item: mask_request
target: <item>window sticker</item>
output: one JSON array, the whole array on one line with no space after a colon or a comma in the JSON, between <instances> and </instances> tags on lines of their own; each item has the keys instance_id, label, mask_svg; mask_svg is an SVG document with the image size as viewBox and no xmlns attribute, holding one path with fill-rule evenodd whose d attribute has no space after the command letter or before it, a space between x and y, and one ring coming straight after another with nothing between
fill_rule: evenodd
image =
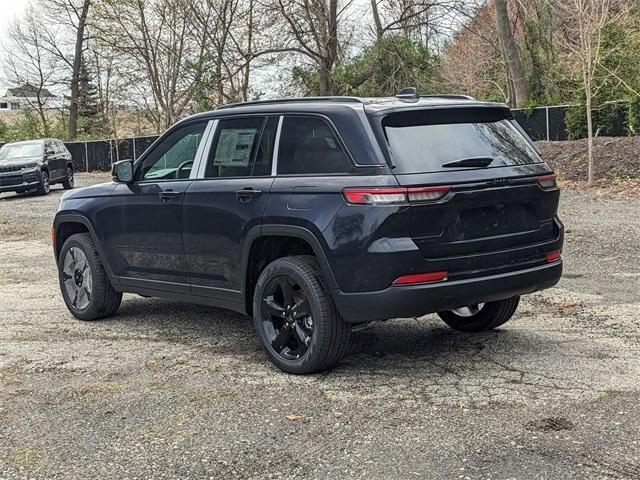
<instances>
[{"instance_id":1,"label":"window sticker","mask_svg":"<svg viewBox=\"0 0 640 480\"><path fill-rule=\"evenodd\" d=\"M249 165L252 147L257 131L256 129L223 129L220 134L217 145L213 165L216 166L246 167Z\"/></svg>"}]
</instances>

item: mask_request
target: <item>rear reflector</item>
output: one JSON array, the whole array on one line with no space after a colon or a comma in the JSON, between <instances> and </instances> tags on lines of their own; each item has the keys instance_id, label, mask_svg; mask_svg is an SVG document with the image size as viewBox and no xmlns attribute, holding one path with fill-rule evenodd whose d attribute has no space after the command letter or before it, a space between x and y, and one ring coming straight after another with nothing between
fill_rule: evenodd
<instances>
[{"instance_id":1,"label":"rear reflector","mask_svg":"<svg viewBox=\"0 0 640 480\"><path fill-rule=\"evenodd\" d=\"M409 202L430 202L439 200L445 197L452 187L448 186L435 186L433 187L412 187L408 188L404 187L378 188L347 188L343 190L343 194L348 203L355 204L375 205L376 204L401 204Z\"/></svg>"},{"instance_id":2,"label":"rear reflector","mask_svg":"<svg viewBox=\"0 0 640 480\"><path fill-rule=\"evenodd\" d=\"M449 272L443 271L441 272L433 272L417 274L408 275L400 277L393 282L393 285L402 285L417 284L433 282L441 281L446 279Z\"/></svg>"},{"instance_id":3,"label":"rear reflector","mask_svg":"<svg viewBox=\"0 0 640 480\"><path fill-rule=\"evenodd\" d=\"M556 187L557 185L556 179L556 175L551 175L541 176L537 179L542 188L547 189L551 189Z\"/></svg>"},{"instance_id":4,"label":"rear reflector","mask_svg":"<svg viewBox=\"0 0 640 480\"><path fill-rule=\"evenodd\" d=\"M551 252L550 252L545 255L546 261L550 263L553 262L558 261L561 257L561 251L553 251Z\"/></svg>"}]
</instances>

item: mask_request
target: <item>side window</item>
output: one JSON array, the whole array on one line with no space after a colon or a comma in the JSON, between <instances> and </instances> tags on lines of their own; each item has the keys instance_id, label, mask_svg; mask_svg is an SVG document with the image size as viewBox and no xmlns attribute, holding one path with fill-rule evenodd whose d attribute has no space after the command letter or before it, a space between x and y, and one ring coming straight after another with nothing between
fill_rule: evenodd
<instances>
[{"instance_id":1,"label":"side window","mask_svg":"<svg viewBox=\"0 0 640 480\"><path fill-rule=\"evenodd\" d=\"M346 173L351 170L351 163L330 127L323 119L316 117L290 116L284 118L281 133L278 156L278 174L333 174Z\"/></svg>"},{"instance_id":2,"label":"side window","mask_svg":"<svg viewBox=\"0 0 640 480\"><path fill-rule=\"evenodd\" d=\"M208 122L201 122L183 126L174 131L158 145L145 157L137 175L138 180L184 179L189 177L194 160Z\"/></svg>"},{"instance_id":3,"label":"side window","mask_svg":"<svg viewBox=\"0 0 640 480\"><path fill-rule=\"evenodd\" d=\"M57 153L66 153L66 150L63 143L59 141L56 141L55 144L56 149Z\"/></svg>"},{"instance_id":4,"label":"side window","mask_svg":"<svg viewBox=\"0 0 640 480\"><path fill-rule=\"evenodd\" d=\"M45 141L45 152L46 152L50 150L54 152L54 153L58 153L57 150L54 145L53 142L49 141Z\"/></svg>"},{"instance_id":5,"label":"side window","mask_svg":"<svg viewBox=\"0 0 640 480\"><path fill-rule=\"evenodd\" d=\"M278 121L277 117L251 117L220 120L212 143L205 173L205 178L260 176L270 175L274 141Z\"/></svg>"}]
</instances>

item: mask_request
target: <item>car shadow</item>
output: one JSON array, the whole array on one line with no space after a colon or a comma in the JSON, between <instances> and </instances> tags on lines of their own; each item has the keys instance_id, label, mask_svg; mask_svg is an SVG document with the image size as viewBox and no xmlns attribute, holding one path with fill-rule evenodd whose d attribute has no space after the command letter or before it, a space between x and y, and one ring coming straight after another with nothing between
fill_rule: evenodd
<instances>
[{"instance_id":1,"label":"car shadow","mask_svg":"<svg viewBox=\"0 0 640 480\"><path fill-rule=\"evenodd\" d=\"M32 198L44 198L48 197L39 195L35 192L22 193L8 192L0 193L0 200L5 201L11 201L22 200ZM52 186L49 195L56 195L66 192L62 187L56 188L56 186Z\"/></svg>"},{"instance_id":2,"label":"car shadow","mask_svg":"<svg viewBox=\"0 0 640 480\"><path fill-rule=\"evenodd\" d=\"M549 342L527 331L505 327L494 331L474 334L457 332L449 328L434 314L418 319L400 319L373 323L370 327L352 334L352 342L348 353L337 368L322 375L330 375L334 372L342 376L364 371L379 374L390 370L396 375L415 375L415 368L432 371L434 364L456 363L460 369L496 355L525 355L540 351L541 345ZM201 348L216 353L238 356L248 363L264 362L252 319L247 316L212 307L127 295L117 315L101 322L109 325L109 330L124 335L140 335L171 343L180 343Z\"/></svg>"}]
</instances>

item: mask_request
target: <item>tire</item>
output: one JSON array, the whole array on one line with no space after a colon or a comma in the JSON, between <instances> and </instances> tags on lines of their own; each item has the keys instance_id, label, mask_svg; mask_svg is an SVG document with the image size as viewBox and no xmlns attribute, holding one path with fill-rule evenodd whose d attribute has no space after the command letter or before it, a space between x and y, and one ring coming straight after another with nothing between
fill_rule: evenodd
<instances>
[{"instance_id":1,"label":"tire","mask_svg":"<svg viewBox=\"0 0 640 480\"><path fill-rule=\"evenodd\" d=\"M511 319L518 306L520 298L518 295L509 299L486 303L480 306L464 307L464 309L458 309L450 311L440 312L438 314L443 321L450 327L456 330L464 332L482 332L494 329L502 325ZM473 311L479 307L478 312Z\"/></svg>"},{"instance_id":2,"label":"tire","mask_svg":"<svg viewBox=\"0 0 640 480\"><path fill-rule=\"evenodd\" d=\"M40 176L40 182L37 188L37 195L48 195L50 192L50 179L48 171L42 169Z\"/></svg>"},{"instance_id":3,"label":"tire","mask_svg":"<svg viewBox=\"0 0 640 480\"><path fill-rule=\"evenodd\" d=\"M67 308L77 318L84 321L91 321L111 316L117 312L122 299L122 294L114 290L107 276L102 262L99 257L91 237L88 233L80 233L71 236L65 241L60 253L58 265L60 289Z\"/></svg>"},{"instance_id":4,"label":"tire","mask_svg":"<svg viewBox=\"0 0 640 480\"><path fill-rule=\"evenodd\" d=\"M292 256L277 259L268 265L262 272L256 284L253 301L253 317L257 334L264 351L270 360L280 369L291 374L307 374L326 370L336 365L345 354L349 345L351 326L338 314L329 291L324 287L321 274L315 258L311 256ZM288 300L284 292L291 287Z\"/></svg>"},{"instance_id":5,"label":"tire","mask_svg":"<svg viewBox=\"0 0 640 480\"><path fill-rule=\"evenodd\" d=\"M62 182L63 189L68 190L73 189L74 187L74 171L72 167L68 166L66 170L66 176Z\"/></svg>"}]
</instances>

